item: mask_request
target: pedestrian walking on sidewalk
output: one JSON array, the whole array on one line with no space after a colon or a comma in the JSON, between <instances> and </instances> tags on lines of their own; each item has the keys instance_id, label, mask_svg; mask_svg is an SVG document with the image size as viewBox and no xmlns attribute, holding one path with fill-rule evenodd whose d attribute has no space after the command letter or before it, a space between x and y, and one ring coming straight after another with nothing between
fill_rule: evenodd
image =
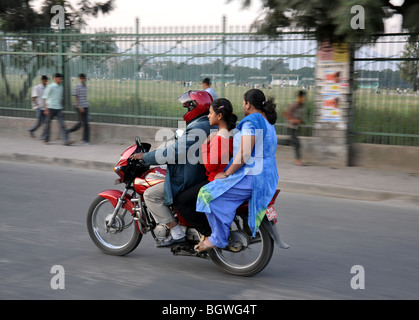
<instances>
[{"instance_id":1,"label":"pedestrian walking on sidewalk","mask_svg":"<svg viewBox=\"0 0 419 320\"><path fill-rule=\"evenodd\" d=\"M68 134L65 125L64 121L63 106L63 93L64 89L61 83L62 81L62 75L57 72L54 76L54 82L47 86L42 97L44 99L45 107L44 113L47 118L46 119L44 131L43 136L44 140L44 144L50 144L50 128L51 120L55 117L57 118L61 131L62 137L64 141L64 145L70 145L73 143L68 140Z\"/></svg>"},{"instance_id":2,"label":"pedestrian walking on sidewalk","mask_svg":"<svg viewBox=\"0 0 419 320\"><path fill-rule=\"evenodd\" d=\"M36 112L36 116L37 122L28 130L31 137L35 138L34 132L45 122L46 118L44 114L44 101L42 97L46 87L48 81L48 77L46 75L42 75L41 78L41 83L32 87L31 98L32 103L32 107ZM43 136L41 136L41 139L43 139Z\"/></svg>"},{"instance_id":3,"label":"pedestrian walking on sidewalk","mask_svg":"<svg viewBox=\"0 0 419 320\"><path fill-rule=\"evenodd\" d=\"M86 80L86 74L79 74L80 83L76 85L74 89L72 94L75 98L76 102L76 107L78 114L78 122L71 128L67 130L67 133L71 133L76 131L82 127L83 127L83 140L84 144L90 144L89 134L88 111L87 89Z\"/></svg>"},{"instance_id":4,"label":"pedestrian walking on sidewalk","mask_svg":"<svg viewBox=\"0 0 419 320\"><path fill-rule=\"evenodd\" d=\"M304 123L302 119L303 110L305 105L305 99L306 95L305 91L301 90L297 94L297 101L294 103L287 106L287 110L281 113L287 120L288 133L291 138L284 140L285 139L278 140L278 144L283 145L291 145L294 147L295 155L295 165L305 165L302 161L301 152L301 147L299 137L299 125Z\"/></svg>"}]
</instances>

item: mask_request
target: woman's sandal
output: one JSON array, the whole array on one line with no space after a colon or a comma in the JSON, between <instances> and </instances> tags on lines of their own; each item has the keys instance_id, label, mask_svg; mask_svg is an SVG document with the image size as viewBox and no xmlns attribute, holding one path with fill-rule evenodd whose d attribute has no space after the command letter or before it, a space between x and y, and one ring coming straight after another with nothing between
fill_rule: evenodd
<instances>
[{"instance_id":1,"label":"woman's sandal","mask_svg":"<svg viewBox=\"0 0 419 320\"><path fill-rule=\"evenodd\" d=\"M210 249L214 248L215 246L211 244L211 245L206 244L205 241L206 240L210 243L208 239L203 236L202 235L201 240L198 244L194 246L194 250L199 253L207 251Z\"/></svg>"}]
</instances>

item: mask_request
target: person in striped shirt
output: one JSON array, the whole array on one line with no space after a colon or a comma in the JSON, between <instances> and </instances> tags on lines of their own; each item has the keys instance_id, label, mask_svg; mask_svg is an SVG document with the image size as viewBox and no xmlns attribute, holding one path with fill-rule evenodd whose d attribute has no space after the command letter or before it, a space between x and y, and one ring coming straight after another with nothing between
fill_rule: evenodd
<instances>
[{"instance_id":1,"label":"person in striped shirt","mask_svg":"<svg viewBox=\"0 0 419 320\"><path fill-rule=\"evenodd\" d=\"M72 94L75 98L76 102L76 108L78 112L78 122L71 128L67 130L67 133L71 133L76 131L82 127L84 128L83 135L83 143L87 145L91 144L90 143L89 130L89 124L87 92L86 75L82 73L83 74L79 74L80 83L76 85L74 89Z\"/></svg>"}]
</instances>

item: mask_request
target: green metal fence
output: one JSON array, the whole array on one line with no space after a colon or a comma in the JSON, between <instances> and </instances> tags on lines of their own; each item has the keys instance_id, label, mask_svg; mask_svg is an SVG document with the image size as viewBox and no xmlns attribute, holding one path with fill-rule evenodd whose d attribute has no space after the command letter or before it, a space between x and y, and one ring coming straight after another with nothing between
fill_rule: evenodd
<instances>
[{"instance_id":1,"label":"green metal fence","mask_svg":"<svg viewBox=\"0 0 419 320\"><path fill-rule=\"evenodd\" d=\"M406 34L387 34L381 36L375 44L365 45L355 53L355 89L354 93L355 109L354 131L355 141L368 143L398 145L419 146L419 49L418 42L411 40L418 39L418 35Z\"/></svg>"},{"instance_id":2,"label":"green metal fence","mask_svg":"<svg viewBox=\"0 0 419 320\"><path fill-rule=\"evenodd\" d=\"M242 96L251 87L261 88L267 95L275 98L280 110L293 101L300 84L311 90L314 82L316 43L300 32L284 34L280 39L272 39L234 27L226 29L225 25L221 27L176 28L169 31L164 28L144 28L129 32L110 33L106 32L84 33L75 33L68 30L58 31L48 31L26 34L0 34L0 66L1 70L0 87L0 114L9 116L34 117L30 107L30 87L39 82L40 75L45 74L49 76L60 71L65 75L65 104L66 120L75 116L70 93L73 86L78 82L77 73L86 73L88 77L89 105L93 121L101 122L175 127L185 112L177 100L178 96L190 89L201 89L202 78L209 77L217 94L231 100L238 116L242 117ZM306 109L304 135L311 135L312 101L312 89L308 96L308 108ZM280 118L277 125L278 133L286 133L285 119Z\"/></svg>"},{"instance_id":3,"label":"green metal fence","mask_svg":"<svg viewBox=\"0 0 419 320\"><path fill-rule=\"evenodd\" d=\"M175 127L185 111L177 101L177 97L187 90L200 89L202 79L208 77L212 79L212 85L218 94L231 100L237 115L242 118L242 99L244 92L253 86L262 89L266 95L274 97L280 111L294 101L297 90L303 88L308 92L302 135L311 136L314 111L315 71L317 44L310 36L302 33L285 33L274 39L237 27L228 27L224 24L216 27L140 28L137 23L135 30L110 31L80 33L69 30L51 30L22 34L0 34L0 116L35 117L30 105L30 88L38 83L42 73L50 76L57 71L65 74L65 107L66 119L75 119L71 90L78 82L77 75L82 72L88 75L89 107L93 121L98 122ZM418 107L419 97L411 91L412 84L403 79L398 63L409 61L418 62L418 57L405 57L399 52L393 53L389 50L406 44L406 35L392 35L379 40L380 51L376 46L364 46L357 52L355 61L356 87L354 98L356 107L354 128L358 142L410 145L418 145ZM285 120L280 115L276 126L278 134L286 134ZM389 49L386 54L382 53L386 45ZM376 93L377 77L379 93Z\"/></svg>"}]
</instances>

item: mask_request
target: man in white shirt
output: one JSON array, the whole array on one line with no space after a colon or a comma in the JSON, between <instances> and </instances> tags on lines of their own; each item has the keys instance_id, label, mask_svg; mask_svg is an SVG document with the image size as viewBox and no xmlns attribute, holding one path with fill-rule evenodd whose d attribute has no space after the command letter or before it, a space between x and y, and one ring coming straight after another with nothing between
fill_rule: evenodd
<instances>
[{"instance_id":1,"label":"man in white shirt","mask_svg":"<svg viewBox=\"0 0 419 320\"><path fill-rule=\"evenodd\" d=\"M64 141L64 145L68 146L74 143L68 140L68 133L65 126L63 110L63 94L64 90L62 84L61 86L63 76L57 72L54 76L54 82L47 86L42 97L44 99L45 107L44 113L47 117L45 123L43 136L44 144L50 144L49 140L50 136L50 126L52 119L56 117L58 121L61 130L61 134Z\"/></svg>"},{"instance_id":2,"label":"man in white shirt","mask_svg":"<svg viewBox=\"0 0 419 320\"><path fill-rule=\"evenodd\" d=\"M210 93L213 99L214 100L218 98L218 96L215 91L211 86L211 82L209 78L205 78L202 82L202 86L204 90Z\"/></svg>"},{"instance_id":3,"label":"man in white shirt","mask_svg":"<svg viewBox=\"0 0 419 320\"><path fill-rule=\"evenodd\" d=\"M32 105L32 109L36 110L36 116L37 122L28 130L31 137L35 137L34 133L45 121L46 117L44 114L44 108L45 106L44 101L42 98L45 89L48 81L48 77L42 74L41 79L41 83L32 87L31 98Z\"/></svg>"}]
</instances>

